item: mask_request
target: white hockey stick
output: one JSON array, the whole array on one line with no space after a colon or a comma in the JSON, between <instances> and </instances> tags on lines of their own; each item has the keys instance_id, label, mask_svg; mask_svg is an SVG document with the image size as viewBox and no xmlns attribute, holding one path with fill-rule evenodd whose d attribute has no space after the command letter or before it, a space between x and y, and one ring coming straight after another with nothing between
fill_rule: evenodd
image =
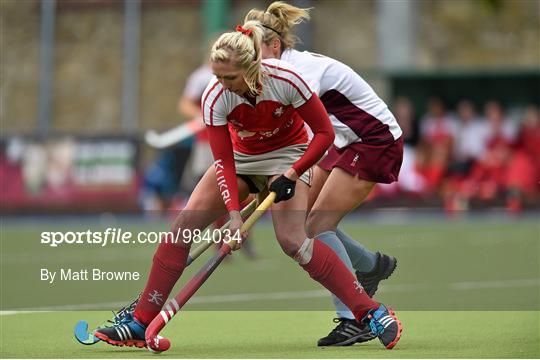
<instances>
[{"instance_id":1,"label":"white hockey stick","mask_svg":"<svg viewBox=\"0 0 540 360\"><path fill-rule=\"evenodd\" d=\"M160 134L153 130L148 130L145 134L145 141L151 146L158 149L162 149L173 145L191 137L203 130L205 126L201 118L196 118L186 123L180 125Z\"/></svg>"}]
</instances>

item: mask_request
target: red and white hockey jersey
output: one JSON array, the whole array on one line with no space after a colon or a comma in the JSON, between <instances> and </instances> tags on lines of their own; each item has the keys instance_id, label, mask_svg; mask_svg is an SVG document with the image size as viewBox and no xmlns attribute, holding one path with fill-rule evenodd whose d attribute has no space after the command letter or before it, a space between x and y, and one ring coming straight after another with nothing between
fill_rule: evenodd
<instances>
[{"instance_id":1,"label":"red and white hockey jersey","mask_svg":"<svg viewBox=\"0 0 540 360\"><path fill-rule=\"evenodd\" d=\"M262 68L265 75L262 92L256 99L255 107L245 98L224 89L215 77L210 82L203 95L202 101L203 117L206 124L218 126L228 124L235 151L248 155L264 153L291 145L307 143L308 139L303 120L294 109L300 107L311 98L313 92L302 78L296 74L289 64L276 59L267 59L262 61Z\"/></svg>"}]
</instances>

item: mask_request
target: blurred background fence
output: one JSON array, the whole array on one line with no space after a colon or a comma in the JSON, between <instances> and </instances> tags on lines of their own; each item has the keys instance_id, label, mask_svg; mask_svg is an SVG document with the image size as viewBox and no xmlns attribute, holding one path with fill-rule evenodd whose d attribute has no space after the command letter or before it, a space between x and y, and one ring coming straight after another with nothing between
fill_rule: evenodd
<instances>
[{"instance_id":1,"label":"blurred background fence","mask_svg":"<svg viewBox=\"0 0 540 360\"><path fill-rule=\"evenodd\" d=\"M2 213L65 211L90 212L107 211L132 212L181 206L194 183L190 166L177 170L177 162L190 154L170 149L160 155L141 140L146 129L164 131L190 119L178 111L178 103L189 75L203 62L214 34L234 27L251 7L265 8L270 2L241 0L43 0L0 0L0 107L1 127L0 158ZM405 132L407 147L399 184L379 187L364 208L384 206L437 207L453 210L500 207L513 211L539 207L540 151L540 122L538 108L540 101L540 9L538 0L297 0L290 3L313 8L311 21L297 28L303 43L298 47L333 57L349 65L368 81L393 111ZM156 176L169 184L153 186Z\"/></svg>"}]
</instances>

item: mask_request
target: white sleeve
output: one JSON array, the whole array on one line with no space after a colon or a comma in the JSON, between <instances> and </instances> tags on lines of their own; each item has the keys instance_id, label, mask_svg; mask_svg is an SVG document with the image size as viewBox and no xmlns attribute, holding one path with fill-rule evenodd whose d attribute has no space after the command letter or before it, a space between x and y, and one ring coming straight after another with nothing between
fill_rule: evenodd
<instances>
[{"instance_id":1,"label":"white sleeve","mask_svg":"<svg viewBox=\"0 0 540 360\"><path fill-rule=\"evenodd\" d=\"M291 104L295 109L301 106L311 98L313 92L308 84L300 74L297 68L284 61L273 59L268 59L263 62L262 66L266 69L266 75L270 77L280 95L279 95L283 104Z\"/></svg>"},{"instance_id":2,"label":"white sleeve","mask_svg":"<svg viewBox=\"0 0 540 360\"><path fill-rule=\"evenodd\" d=\"M209 83L203 94L201 106L204 123L207 125L215 126L226 125L227 123L228 108L226 103L224 93L223 95L224 90L217 80L214 80Z\"/></svg>"},{"instance_id":3,"label":"white sleeve","mask_svg":"<svg viewBox=\"0 0 540 360\"><path fill-rule=\"evenodd\" d=\"M294 108L298 108L308 101L312 97L313 92L310 88L305 80L301 77L295 72L291 71L289 72L284 72L284 81L280 82L284 88L286 99Z\"/></svg>"}]
</instances>

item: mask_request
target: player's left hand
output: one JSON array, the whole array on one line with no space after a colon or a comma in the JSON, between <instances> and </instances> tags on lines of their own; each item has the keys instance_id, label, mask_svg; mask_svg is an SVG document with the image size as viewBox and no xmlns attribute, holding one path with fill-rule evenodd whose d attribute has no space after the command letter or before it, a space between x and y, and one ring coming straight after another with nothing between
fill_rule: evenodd
<instances>
[{"instance_id":1,"label":"player's left hand","mask_svg":"<svg viewBox=\"0 0 540 360\"><path fill-rule=\"evenodd\" d=\"M240 232L243 225L243 221L239 212L237 211L230 211L230 217L231 221L229 227L230 232L230 236L228 244L231 248L232 251L236 251L242 247L242 242L247 236L247 232L241 233Z\"/></svg>"},{"instance_id":2,"label":"player's left hand","mask_svg":"<svg viewBox=\"0 0 540 360\"><path fill-rule=\"evenodd\" d=\"M295 193L295 189L296 181L289 178L284 174L280 176L271 183L269 187L269 190L276 193L276 197L274 201L276 203L283 201L289 200L293 197Z\"/></svg>"}]
</instances>

